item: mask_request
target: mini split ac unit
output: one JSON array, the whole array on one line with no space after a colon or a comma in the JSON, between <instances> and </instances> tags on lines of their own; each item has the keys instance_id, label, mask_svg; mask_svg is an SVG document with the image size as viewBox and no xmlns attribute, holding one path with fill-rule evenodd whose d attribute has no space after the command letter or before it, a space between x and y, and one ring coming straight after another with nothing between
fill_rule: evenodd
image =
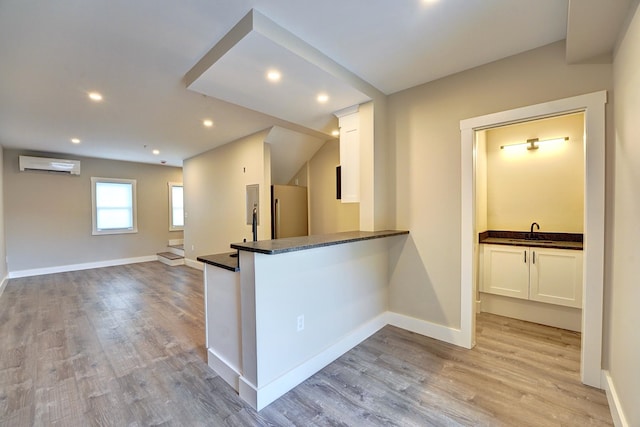
<instances>
[{"instance_id":1,"label":"mini split ac unit","mask_svg":"<svg viewBox=\"0 0 640 427\"><path fill-rule=\"evenodd\" d=\"M58 159L37 157L25 156L19 156L19 167L20 171L44 171L51 172L74 175L80 175L80 161L76 160Z\"/></svg>"}]
</instances>

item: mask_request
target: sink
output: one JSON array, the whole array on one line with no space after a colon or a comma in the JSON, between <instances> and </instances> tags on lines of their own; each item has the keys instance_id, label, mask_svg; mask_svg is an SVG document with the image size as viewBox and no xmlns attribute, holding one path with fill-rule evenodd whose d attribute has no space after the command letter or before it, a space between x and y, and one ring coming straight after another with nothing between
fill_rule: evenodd
<instances>
[{"instance_id":1,"label":"sink","mask_svg":"<svg viewBox=\"0 0 640 427\"><path fill-rule=\"evenodd\" d=\"M553 243L553 241L549 240L528 239L509 239L510 242L527 243L533 243L531 242L538 243Z\"/></svg>"}]
</instances>

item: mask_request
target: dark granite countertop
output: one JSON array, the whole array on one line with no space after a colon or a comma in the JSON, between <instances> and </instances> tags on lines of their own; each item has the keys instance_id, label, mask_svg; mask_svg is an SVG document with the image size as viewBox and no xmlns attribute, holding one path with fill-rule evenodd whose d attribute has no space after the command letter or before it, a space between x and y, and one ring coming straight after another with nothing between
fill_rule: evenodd
<instances>
[{"instance_id":1,"label":"dark granite countertop","mask_svg":"<svg viewBox=\"0 0 640 427\"><path fill-rule=\"evenodd\" d=\"M360 231L356 231L319 235L305 236L253 242L236 243L231 244L231 248L244 251L253 252L271 255L304 250L347 243L409 234L409 231L397 230L385 230L372 232Z\"/></svg>"},{"instance_id":2,"label":"dark granite countertop","mask_svg":"<svg viewBox=\"0 0 640 427\"><path fill-rule=\"evenodd\" d=\"M239 264L239 259L237 256L233 257L230 255L237 255L237 252L229 252L227 253L208 255L197 257L197 260L204 263L218 267L234 272L240 271Z\"/></svg>"},{"instance_id":3,"label":"dark granite countertop","mask_svg":"<svg viewBox=\"0 0 640 427\"><path fill-rule=\"evenodd\" d=\"M479 243L494 244L514 246L542 247L549 248L579 250L583 250L583 234L579 233L557 233L535 232L533 236L529 232L488 230L479 234Z\"/></svg>"}]
</instances>

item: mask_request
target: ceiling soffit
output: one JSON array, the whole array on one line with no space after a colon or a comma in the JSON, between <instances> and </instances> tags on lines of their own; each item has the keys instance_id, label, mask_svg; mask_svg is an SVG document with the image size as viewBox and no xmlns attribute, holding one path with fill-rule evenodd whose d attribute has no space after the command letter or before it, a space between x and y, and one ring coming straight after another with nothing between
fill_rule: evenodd
<instances>
[{"instance_id":1,"label":"ceiling soffit","mask_svg":"<svg viewBox=\"0 0 640 427\"><path fill-rule=\"evenodd\" d=\"M260 112L328 134L337 127L333 112L349 106L369 101L382 93L317 50L255 10L251 10L186 74L184 80L188 89ZM276 69L283 75L278 83L269 82L265 76L270 69ZM320 93L328 95L328 100L322 104L316 100Z\"/></svg>"},{"instance_id":2,"label":"ceiling soffit","mask_svg":"<svg viewBox=\"0 0 640 427\"><path fill-rule=\"evenodd\" d=\"M630 0L603 1L599 0L570 0L568 13L566 43L566 60L568 64L591 63L611 63L617 38L628 14L630 6Z\"/></svg>"}]
</instances>

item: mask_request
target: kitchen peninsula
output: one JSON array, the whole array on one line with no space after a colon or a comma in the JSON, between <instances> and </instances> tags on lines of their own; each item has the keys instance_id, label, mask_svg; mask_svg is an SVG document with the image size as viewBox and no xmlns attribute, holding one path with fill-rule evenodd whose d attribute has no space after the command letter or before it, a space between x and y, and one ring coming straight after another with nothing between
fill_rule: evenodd
<instances>
[{"instance_id":1,"label":"kitchen peninsula","mask_svg":"<svg viewBox=\"0 0 640 427\"><path fill-rule=\"evenodd\" d=\"M208 364L254 408L260 410L386 325L385 314L388 310L389 248L405 240L408 232L392 230L371 232L360 231L231 244L238 252L198 257L205 265L206 344L208 349Z\"/></svg>"}]
</instances>

